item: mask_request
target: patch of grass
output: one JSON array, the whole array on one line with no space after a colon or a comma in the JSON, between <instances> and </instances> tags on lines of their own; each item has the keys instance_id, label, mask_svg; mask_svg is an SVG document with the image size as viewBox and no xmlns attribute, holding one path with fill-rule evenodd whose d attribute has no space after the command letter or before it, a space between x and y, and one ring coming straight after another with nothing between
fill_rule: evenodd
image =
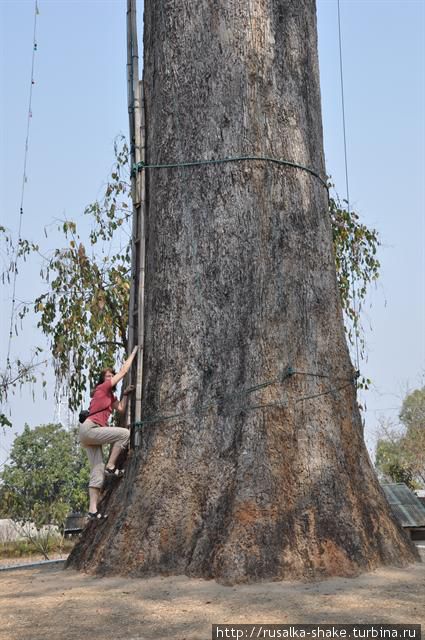
<instances>
[{"instance_id":1,"label":"patch of grass","mask_svg":"<svg viewBox=\"0 0 425 640\"><path fill-rule=\"evenodd\" d=\"M18 540L0 543L0 559L16 558L35 555L40 555L40 549L29 540ZM49 540L47 546L47 554L62 553L66 554L71 551L77 539L65 539L54 537Z\"/></svg>"}]
</instances>

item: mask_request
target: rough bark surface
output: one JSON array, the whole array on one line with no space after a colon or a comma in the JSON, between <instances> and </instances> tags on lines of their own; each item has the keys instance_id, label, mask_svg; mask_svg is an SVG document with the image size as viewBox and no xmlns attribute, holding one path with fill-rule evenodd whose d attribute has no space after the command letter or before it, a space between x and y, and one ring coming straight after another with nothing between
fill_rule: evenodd
<instances>
[{"instance_id":1,"label":"rough bark surface","mask_svg":"<svg viewBox=\"0 0 425 640\"><path fill-rule=\"evenodd\" d=\"M416 559L415 551L391 514L371 466L364 443L336 281L326 190L317 178L302 170L256 161L149 171L147 175L148 209L143 417L178 415L144 424L141 449L130 454L126 477L106 498L111 518L103 525L91 524L70 558L70 565L103 574L117 572L131 575L180 574L216 579L224 583L355 574L382 564L402 564ZM325 175L322 134L315 5L314 0L250 0L179 2L145 0L144 71L148 164L255 155L282 158L306 165Z\"/></svg>"}]
</instances>

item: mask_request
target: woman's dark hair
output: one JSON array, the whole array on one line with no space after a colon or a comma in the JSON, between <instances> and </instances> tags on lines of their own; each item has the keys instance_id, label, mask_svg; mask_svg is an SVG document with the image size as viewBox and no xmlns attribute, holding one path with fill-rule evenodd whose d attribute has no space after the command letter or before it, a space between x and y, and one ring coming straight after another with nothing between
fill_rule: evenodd
<instances>
[{"instance_id":1,"label":"woman's dark hair","mask_svg":"<svg viewBox=\"0 0 425 640\"><path fill-rule=\"evenodd\" d=\"M92 389L90 395L92 398L98 385L102 384L105 380L105 376L107 372L109 372L113 374L111 375L115 375L115 371L111 367L107 367L101 371L95 385ZM112 387L112 391L116 391L116 386Z\"/></svg>"},{"instance_id":2,"label":"woman's dark hair","mask_svg":"<svg viewBox=\"0 0 425 640\"><path fill-rule=\"evenodd\" d=\"M107 367L100 372L99 378L97 382L97 386L98 385L102 384L105 380L105 374L109 372L113 374L111 375L115 375L115 371L111 367Z\"/></svg>"}]
</instances>

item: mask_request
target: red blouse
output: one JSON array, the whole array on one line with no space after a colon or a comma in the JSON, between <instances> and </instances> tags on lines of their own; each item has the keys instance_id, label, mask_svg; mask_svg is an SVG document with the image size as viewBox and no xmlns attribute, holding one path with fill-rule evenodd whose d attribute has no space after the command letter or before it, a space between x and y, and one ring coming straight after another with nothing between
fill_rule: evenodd
<instances>
[{"instance_id":1,"label":"red blouse","mask_svg":"<svg viewBox=\"0 0 425 640\"><path fill-rule=\"evenodd\" d=\"M111 380L107 380L96 387L90 403L89 410L90 414L95 414L87 418L102 427L107 425L108 421L113 409L112 407L113 403L117 401L117 397L113 393L111 385Z\"/></svg>"}]
</instances>

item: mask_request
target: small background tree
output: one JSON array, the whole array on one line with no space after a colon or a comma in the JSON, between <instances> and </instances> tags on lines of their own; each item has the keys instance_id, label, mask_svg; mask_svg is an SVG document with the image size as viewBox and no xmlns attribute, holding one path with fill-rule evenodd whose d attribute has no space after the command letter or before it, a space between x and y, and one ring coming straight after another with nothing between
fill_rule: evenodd
<instances>
[{"instance_id":1,"label":"small background tree","mask_svg":"<svg viewBox=\"0 0 425 640\"><path fill-rule=\"evenodd\" d=\"M375 465L379 473L388 481L403 482L411 488L425 488L425 386L406 395L399 415L400 425L387 424L381 424L379 439L377 443Z\"/></svg>"},{"instance_id":2,"label":"small background tree","mask_svg":"<svg viewBox=\"0 0 425 640\"><path fill-rule=\"evenodd\" d=\"M26 425L22 434L16 437L10 453L10 464L5 465L0 475L0 511L3 517L11 518L15 522L23 526L27 535L46 557L49 540L49 529L45 525L55 525L61 529L69 511L82 511L87 509L87 488L89 476L89 468L86 455L79 447L76 430L67 431L59 424L47 424L31 429ZM34 524L37 533L33 536L32 527L26 526L30 523Z\"/></svg>"}]
</instances>

